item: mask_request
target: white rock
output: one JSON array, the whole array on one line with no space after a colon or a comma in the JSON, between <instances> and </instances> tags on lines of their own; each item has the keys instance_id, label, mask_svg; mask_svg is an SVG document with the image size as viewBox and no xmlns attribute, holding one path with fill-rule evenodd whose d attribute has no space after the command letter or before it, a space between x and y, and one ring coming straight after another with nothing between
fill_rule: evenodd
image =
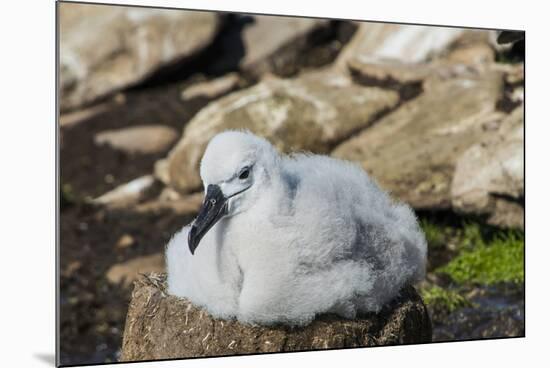
<instances>
[{"instance_id":1,"label":"white rock","mask_svg":"<svg viewBox=\"0 0 550 368\"><path fill-rule=\"evenodd\" d=\"M144 192L152 186L155 180L152 175L146 175L133 180L114 189L93 200L94 203L102 205L113 206L122 206L132 204L138 202Z\"/></svg>"}]
</instances>

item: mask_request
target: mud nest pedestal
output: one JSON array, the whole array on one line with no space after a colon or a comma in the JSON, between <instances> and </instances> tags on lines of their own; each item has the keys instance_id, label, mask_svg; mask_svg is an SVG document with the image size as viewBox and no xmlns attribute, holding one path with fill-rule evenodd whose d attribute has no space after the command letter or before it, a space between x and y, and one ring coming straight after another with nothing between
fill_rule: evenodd
<instances>
[{"instance_id":1,"label":"mud nest pedestal","mask_svg":"<svg viewBox=\"0 0 550 368\"><path fill-rule=\"evenodd\" d=\"M397 298L387 305L377 314L365 314L353 320L346 320L334 315L321 315L310 324L304 327L294 328L282 325L270 326L255 326L242 324L235 320L229 321L212 318L205 310L195 306L187 301L167 294L165 290L165 274L151 274L142 276L135 284L128 312L124 334L121 361L134 361L160 359L234 355L270 352L283 352L386 345L418 343L430 342L432 333L431 322L426 308L421 298L412 286L404 287Z\"/></svg>"}]
</instances>

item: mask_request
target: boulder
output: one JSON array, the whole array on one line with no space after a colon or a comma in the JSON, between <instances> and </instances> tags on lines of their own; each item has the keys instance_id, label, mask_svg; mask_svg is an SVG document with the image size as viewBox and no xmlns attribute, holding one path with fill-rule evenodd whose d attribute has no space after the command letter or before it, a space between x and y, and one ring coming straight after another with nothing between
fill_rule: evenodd
<instances>
[{"instance_id":1,"label":"boulder","mask_svg":"<svg viewBox=\"0 0 550 368\"><path fill-rule=\"evenodd\" d=\"M451 74L461 67L456 64L479 67L494 60L494 52L490 45L488 32L447 28L443 27L432 27L369 23L361 23L354 37L341 53L335 63L335 67L342 70L348 69L355 75L374 84L379 84L391 87L397 83L403 84L419 82L433 74Z\"/></svg>"},{"instance_id":2,"label":"boulder","mask_svg":"<svg viewBox=\"0 0 550 368\"><path fill-rule=\"evenodd\" d=\"M178 133L175 129L168 126L160 125L139 125L120 129L101 131L94 136L94 142L98 145L108 145L114 149L121 151L128 154L156 154L164 152L168 150L178 137Z\"/></svg>"},{"instance_id":3,"label":"boulder","mask_svg":"<svg viewBox=\"0 0 550 368\"><path fill-rule=\"evenodd\" d=\"M336 62L337 66L344 67L349 63L383 63L387 62L416 64L423 62L430 58L443 52L466 31L458 28L442 27L430 27L414 25L404 25L367 22L361 22L357 31L352 39L340 54Z\"/></svg>"},{"instance_id":4,"label":"boulder","mask_svg":"<svg viewBox=\"0 0 550 368\"><path fill-rule=\"evenodd\" d=\"M480 65L489 63L494 61L495 57L495 53L494 51L487 42L474 42L454 49L446 57L447 60L452 63L457 63L469 65Z\"/></svg>"},{"instance_id":5,"label":"boulder","mask_svg":"<svg viewBox=\"0 0 550 368\"><path fill-rule=\"evenodd\" d=\"M311 73L304 74L294 79L266 78L253 87L233 93L211 103L199 112L185 127L182 138L170 153L166 162L159 162L155 169L158 178L183 193L192 192L200 188L199 163L208 142L215 134L228 129L247 129L256 134L267 138L281 151L309 150L314 152L327 153L335 145L367 126L380 115L396 106L400 99L396 92L373 87L366 87L356 84L346 75L325 69Z\"/></svg>"},{"instance_id":6,"label":"boulder","mask_svg":"<svg viewBox=\"0 0 550 368\"><path fill-rule=\"evenodd\" d=\"M464 69L460 74L444 76L433 74L423 82L423 93L377 121L373 126L335 148L333 156L358 162L385 188L417 209L451 209L451 184L457 160L472 145L481 141L482 137L492 133L483 127L492 124L499 124L507 115L495 108L502 95L504 75L499 71L487 70L481 74Z\"/></svg>"},{"instance_id":7,"label":"boulder","mask_svg":"<svg viewBox=\"0 0 550 368\"><path fill-rule=\"evenodd\" d=\"M321 315L310 324L304 327L294 328L282 325L264 326L242 324L234 320L222 320L211 317L206 311L193 305L189 301L165 294L165 275L154 274L141 277L135 282L125 327L120 361L152 360L159 359L219 356L272 352L281 352L418 343L430 342L432 333L431 322L425 306L413 286L405 287L397 298L386 306L377 314L372 313L353 320L346 320L333 315Z\"/></svg>"},{"instance_id":8,"label":"boulder","mask_svg":"<svg viewBox=\"0 0 550 368\"><path fill-rule=\"evenodd\" d=\"M209 45L217 33L220 21L215 13L166 9L141 8L90 4L60 3L59 11L60 42L59 46L60 80L60 107L62 111L69 110L94 101L111 93L139 82L160 68L190 58Z\"/></svg>"},{"instance_id":9,"label":"boulder","mask_svg":"<svg viewBox=\"0 0 550 368\"><path fill-rule=\"evenodd\" d=\"M361 25L360 30L347 48L340 56L336 63L339 68L347 67L356 78L375 84L393 87L399 84L417 83L434 75L450 75L467 68L483 69L493 62L496 54L490 44L490 38L487 31L444 30L438 29L434 31L430 29L420 30L415 26L377 25L367 25ZM391 41L393 37L415 38L425 49L414 50L420 53L413 56L406 54L411 45L404 43L396 43L393 56L388 55L384 56L384 44ZM379 38L384 38L384 34L386 39L380 41L380 45L373 42Z\"/></svg>"},{"instance_id":10,"label":"boulder","mask_svg":"<svg viewBox=\"0 0 550 368\"><path fill-rule=\"evenodd\" d=\"M273 72L279 66L285 64L287 60L295 58L299 53L304 51L308 46L308 39L310 35L322 29L328 28L330 24L328 20L308 18L272 16L254 16L251 23L247 24L242 32L242 39L244 51L244 56L240 62L239 66L242 71L250 75L257 77L268 72Z\"/></svg>"},{"instance_id":11,"label":"boulder","mask_svg":"<svg viewBox=\"0 0 550 368\"><path fill-rule=\"evenodd\" d=\"M507 118L502 121L497 132L469 148L458 158L451 188L452 204L454 210L458 212L480 215L489 215L489 223L500 226L523 228L524 208L523 204L524 192L524 166L523 105L513 111Z\"/></svg>"}]
</instances>

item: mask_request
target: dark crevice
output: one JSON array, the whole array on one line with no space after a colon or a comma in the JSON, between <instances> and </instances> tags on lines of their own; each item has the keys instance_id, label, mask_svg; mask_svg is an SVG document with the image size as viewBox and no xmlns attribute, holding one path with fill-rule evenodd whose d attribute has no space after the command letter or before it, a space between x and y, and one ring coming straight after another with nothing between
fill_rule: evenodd
<instances>
[{"instance_id":1,"label":"dark crevice","mask_svg":"<svg viewBox=\"0 0 550 368\"><path fill-rule=\"evenodd\" d=\"M401 82L390 76L383 79L376 78L362 73L359 71L352 69L351 72L352 77L355 82L361 85L371 87L375 87L392 90L398 93L400 98L400 104L419 96L423 91L423 80L417 80L409 82Z\"/></svg>"},{"instance_id":2,"label":"dark crevice","mask_svg":"<svg viewBox=\"0 0 550 368\"><path fill-rule=\"evenodd\" d=\"M520 100L519 101L515 101L512 99L513 93L515 89L524 85L524 81L522 80L512 83L508 82L503 75L504 81L503 91L501 98L497 102L495 107L497 111L501 111L505 113L511 113L515 109L521 105L524 102Z\"/></svg>"},{"instance_id":3,"label":"dark crevice","mask_svg":"<svg viewBox=\"0 0 550 368\"><path fill-rule=\"evenodd\" d=\"M416 210L415 213L419 219L423 219L440 226L447 226L455 228L462 228L465 224L474 223L483 224L483 228L486 234L489 235L500 230L498 227L486 224L487 222L488 216L484 215L466 214L459 214L449 209L441 210L431 209L429 210Z\"/></svg>"},{"instance_id":4,"label":"dark crevice","mask_svg":"<svg viewBox=\"0 0 550 368\"><path fill-rule=\"evenodd\" d=\"M496 54L495 61L499 63L521 63L525 61L525 38L514 41L511 46L501 51Z\"/></svg>"},{"instance_id":5,"label":"dark crevice","mask_svg":"<svg viewBox=\"0 0 550 368\"><path fill-rule=\"evenodd\" d=\"M227 72L237 70L238 64L243 57L245 52L241 37L241 33L245 26L251 22L250 17L238 17L234 14L220 16L221 24L217 34L209 45L199 52L187 58L176 60L153 73L149 77L128 89L129 90L137 90L160 86L166 84L183 81L189 78L194 74L204 74L213 77L218 76ZM223 59L223 63L218 61Z\"/></svg>"},{"instance_id":6,"label":"dark crevice","mask_svg":"<svg viewBox=\"0 0 550 368\"><path fill-rule=\"evenodd\" d=\"M523 207L524 209L525 205L525 197L523 196L515 197L511 195L502 193L495 193L493 192L489 194L493 197L493 198L506 200L506 201L514 203L519 205Z\"/></svg>"},{"instance_id":7,"label":"dark crevice","mask_svg":"<svg viewBox=\"0 0 550 368\"><path fill-rule=\"evenodd\" d=\"M330 64L335 60L342 49L350 40L357 30L357 25L349 22L341 21L330 21L328 26L320 26L315 30L302 39L294 40L280 48L276 54L269 58L268 63L272 73L280 77L286 78L293 77L303 70L319 68ZM260 77L251 73L244 73L248 79L255 81Z\"/></svg>"},{"instance_id":8,"label":"dark crevice","mask_svg":"<svg viewBox=\"0 0 550 368\"><path fill-rule=\"evenodd\" d=\"M153 87L185 80L195 74L201 74L211 78L215 78L230 72L240 72L240 64L246 53L246 46L243 40L243 31L248 27L253 25L255 21L251 16L231 13L223 16L220 28L213 41L202 51L191 57L175 61L163 67L147 78L128 89L133 90ZM335 60L344 45L351 39L357 28L355 24L343 21L331 21L328 27L320 27L309 34L302 40L296 40L282 47L268 62L276 75L283 77L294 76L303 69L320 67L329 64ZM258 76L242 74L249 83L255 82Z\"/></svg>"}]
</instances>

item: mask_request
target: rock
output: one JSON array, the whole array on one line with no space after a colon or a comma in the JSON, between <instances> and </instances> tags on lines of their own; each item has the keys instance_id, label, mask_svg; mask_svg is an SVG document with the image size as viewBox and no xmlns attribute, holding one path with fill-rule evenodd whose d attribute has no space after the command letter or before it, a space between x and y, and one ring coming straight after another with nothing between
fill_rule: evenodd
<instances>
[{"instance_id":1,"label":"rock","mask_svg":"<svg viewBox=\"0 0 550 368\"><path fill-rule=\"evenodd\" d=\"M61 128L66 128L71 127L89 119L96 116L106 112L115 107L121 104L114 99L112 100L100 103L81 109L62 114L60 115L59 120L59 124Z\"/></svg>"},{"instance_id":2,"label":"rock","mask_svg":"<svg viewBox=\"0 0 550 368\"><path fill-rule=\"evenodd\" d=\"M402 85L418 83L427 78L434 75L446 76L459 73L467 67L485 65L494 59L494 52L490 45L489 32L445 28L399 25L367 23L361 23L358 30L352 39L340 54L334 67L345 72L348 67L354 77L365 85L382 86L386 88L399 89Z\"/></svg>"},{"instance_id":3,"label":"rock","mask_svg":"<svg viewBox=\"0 0 550 368\"><path fill-rule=\"evenodd\" d=\"M104 131L97 133L94 137L94 142L98 145L102 145L107 144L113 148L129 154L157 154L166 151L175 141L178 137L177 131L169 126L157 125L143 125L113 130Z\"/></svg>"},{"instance_id":4,"label":"rock","mask_svg":"<svg viewBox=\"0 0 550 368\"><path fill-rule=\"evenodd\" d=\"M350 63L373 63L382 64L388 62L417 64L425 61L432 56L440 54L465 32L464 29L444 27L428 27L424 26L361 22L359 27L352 39L340 54L336 62L337 67L345 67Z\"/></svg>"},{"instance_id":5,"label":"rock","mask_svg":"<svg viewBox=\"0 0 550 368\"><path fill-rule=\"evenodd\" d=\"M164 272L165 268L165 260L163 252L151 255L136 257L125 262L116 264L110 267L107 272L106 275L108 282L114 285L121 285L124 287L130 287L134 281L138 279L139 274L148 273L157 273Z\"/></svg>"},{"instance_id":6,"label":"rock","mask_svg":"<svg viewBox=\"0 0 550 368\"><path fill-rule=\"evenodd\" d=\"M219 28L218 16L213 12L183 11L168 9L161 9L63 3L59 7L60 43L60 109L64 111L89 103L123 88L138 83L160 68L192 57L211 43Z\"/></svg>"},{"instance_id":7,"label":"rock","mask_svg":"<svg viewBox=\"0 0 550 368\"><path fill-rule=\"evenodd\" d=\"M481 42L471 44L452 50L446 58L450 63L472 64L476 65L488 63L494 61L495 57L495 53L488 43Z\"/></svg>"},{"instance_id":8,"label":"rock","mask_svg":"<svg viewBox=\"0 0 550 368\"><path fill-rule=\"evenodd\" d=\"M151 175L146 175L133 180L125 184L119 186L95 199L92 202L99 205L114 207L122 207L137 203L142 199L144 194L152 187L155 181L154 177Z\"/></svg>"},{"instance_id":9,"label":"rock","mask_svg":"<svg viewBox=\"0 0 550 368\"><path fill-rule=\"evenodd\" d=\"M501 72L489 70L481 75L470 73L457 76L443 77L435 75L424 81L423 86L424 92L414 99L402 105L398 109L378 120L376 124L335 148L332 154L340 158L357 161L385 188L417 209L451 209L451 183L458 158L472 145L479 142L483 136L492 133L484 131L483 126L492 121L500 122L506 115L495 108L497 101L502 97L503 76Z\"/></svg>"},{"instance_id":10,"label":"rock","mask_svg":"<svg viewBox=\"0 0 550 368\"><path fill-rule=\"evenodd\" d=\"M217 133L229 129L247 129L256 134L268 138L281 151L307 150L324 153L329 152L331 148L357 131L367 127L376 118L396 105L399 99L396 92L373 87L364 87L353 83L349 77L329 70L321 70L313 73L304 74L294 79L266 78L253 87L233 93L209 104L196 115L185 128L182 138L169 154L167 165L160 163L155 171L174 188L183 193L191 192L200 189L199 163L208 141Z\"/></svg>"},{"instance_id":11,"label":"rock","mask_svg":"<svg viewBox=\"0 0 550 368\"><path fill-rule=\"evenodd\" d=\"M79 261L71 261L67 266L67 267L62 270L61 275L62 276L66 278L68 278L73 277L75 273L81 269L82 263Z\"/></svg>"},{"instance_id":12,"label":"rock","mask_svg":"<svg viewBox=\"0 0 550 368\"><path fill-rule=\"evenodd\" d=\"M154 176L161 182L166 185L169 185L170 183L169 164L169 160L166 158L162 159L160 159L155 162L153 172L154 172Z\"/></svg>"},{"instance_id":13,"label":"rock","mask_svg":"<svg viewBox=\"0 0 550 368\"><path fill-rule=\"evenodd\" d=\"M238 73L230 73L221 77L211 80L194 84L182 91L181 98L185 101L200 97L210 99L214 99L235 89L239 86L241 80Z\"/></svg>"},{"instance_id":14,"label":"rock","mask_svg":"<svg viewBox=\"0 0 550 368\"><path fill-rule=\"evenodd\" d=\"M307 48L308 44L308 37L315 32L321 29L329 27L329 21L321 19L290 17L268 16L255 16L252 23L246 26L242 33L242 40L245 53L243 58L240 63L241 70L253 76L257 77L265 73L274 71L279 64L284 64L286 60L291 59Z\"/></svg>"},{"instance_id":15,"label":"rock","mask_svg":"<svg viewBox=\"0 0 550 368\"><path fill-rule=\"evenodd\" d=\"M451 188L452 202L453 209L458 212L480 215L490 215L489 222L496 225L511 227L523 227L524 209L523 205L524 191L524 165L523 106L517 108L505 119L501 123L497 133L470 147L458 158Z\"/></svg>"},{"instance_id":16,"label":"rock","mask_svg":"<svg viewBox=\"0 0 550 368\"><path fill-rule=\"evenodd\" d=\"M339 65L347 64L352 74L364 84L369 85L379 85L391 88L399 87L399 84L406 84L417 83L432 76L447 77L460 74L469 69L479 69L488 68L496 56L490 44L488 31L461 31L460 33L450 32L447 38L443 37L448 43L439 43L442 41L429 32L418 32L415 28L411 29L407 26L393 26L389 28L394 31L396 35L405 34L415 35L425 40L420 43L427 47L422 57L409 58L404 54L398 57L386 58L378 55L377 46L382 46L372 44L372 34L366 37L362 33L366 31L358 32L357 38L363 42L350 42L349 50L343 53L337 63ZM380 35L385 27L378 25L377 29ZM406 50L410 45L404 43L401 47ZM367 50L367 54L360 54L363 49ZM369 49L373 54L368 54ZM430 44L434 48L428 48Z\"/></svg>"},{"instance_id":17,"label":"rock","mask_svg":"<svg viewBox=\"0 0 550 368\"><path fill-rule=\"evenodd\" d=\"M178 192L171 188L167 187L165 187L161 192L159 195L158 199L161 201L176 201L181 199L182 197Z\"/></svg>"},{"instance_id":18,"label":"rock","mask_svg":"<svg viewBox=\"0 0 550 368\"><path fill-rule=\"evenodd\" d=\"M129 234L125 234L120 237L115 246L118 249L124 249L130 247L135 243L135 239L130 235Z\"/></svg>"},{"instance_id":19,"label":"rock","mask_svg":"<svg viewBox=\"0 0 550 368\"><path fill-rule=\"evenodd\" d=\"M413 287L404 288L400 296L383 308L380 313L364 315L354 320L345 320L333 315L321 315L308 326L296 328L281 325L269 326L245 325L234 320L228 321L212 318L208 313L185 300L166 294L164 276L155 274L142 277L135 282L125 327L120 361L128 361L247 354L269 352L280 352L415 343L431 342L431 322L423 302Z\"/></svg>"},{"instance_id":20,"label":"rock","mask_svg":"<svg viewBox=\"0 0 550 368\"><path fill-rule=\"evenodd\" d=\"M363 84L377 85L381 85L389 88L396 84L404 84L417 83L428 77L433 72L433 68L424 64L405 64L400 62L390 61L383 63L370 63L360 62L353 60L348 65L349 69L356 80Z\"/></svg>"}]
</instances>

